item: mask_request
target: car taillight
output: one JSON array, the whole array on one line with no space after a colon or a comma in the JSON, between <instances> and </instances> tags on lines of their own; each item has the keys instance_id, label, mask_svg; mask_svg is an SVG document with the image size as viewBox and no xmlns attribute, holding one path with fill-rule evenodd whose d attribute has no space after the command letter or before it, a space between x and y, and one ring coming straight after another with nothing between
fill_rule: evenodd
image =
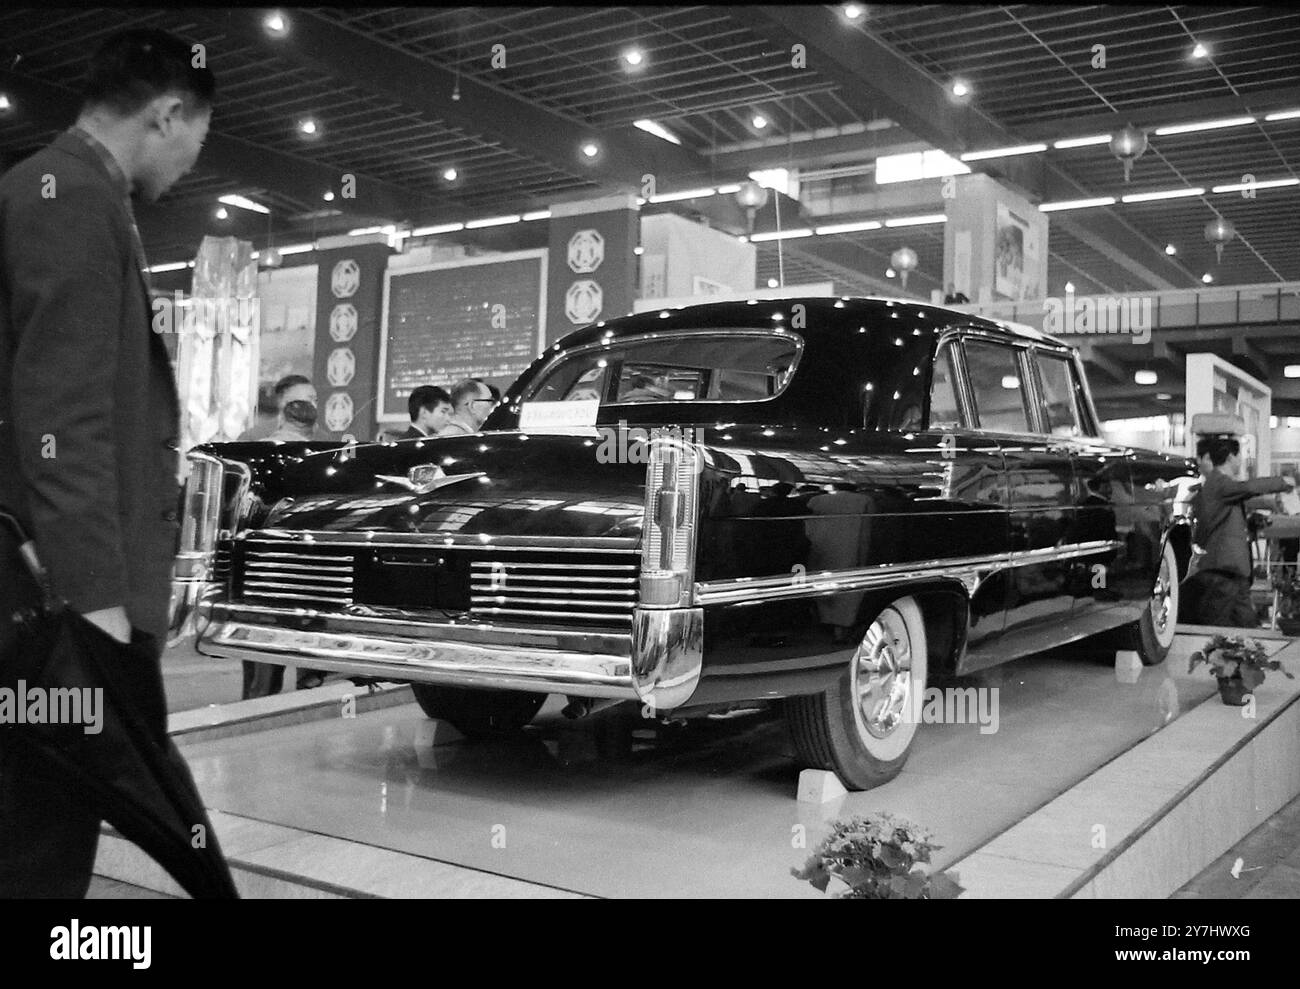
<instances>
[{"instance_id":1,"label":"car taillight","mask_svg":"<svg viewBox=\"0 0 1300 989\"><path fill-rule=\"evenodd\" d=\"M693 596L694 557L700 453L694 445L675 436L651 439L647 475L639 604L643 607L671 608L690 607Z\"/></svg>"}]
</instances>

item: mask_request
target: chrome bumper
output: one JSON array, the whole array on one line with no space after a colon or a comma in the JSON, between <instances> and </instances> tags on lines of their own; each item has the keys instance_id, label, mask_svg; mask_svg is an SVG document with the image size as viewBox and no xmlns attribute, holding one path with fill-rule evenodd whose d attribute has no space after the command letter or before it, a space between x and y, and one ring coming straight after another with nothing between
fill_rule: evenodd
<instances>
[{"instance_id":1,"label":"chrome bumper","mask_svg":"<svg viewBox=\"0 0 1300 989\"><path fill-rule=\"evenodd\" d=\"M641 701L656 710L668 711L684 703L694 691L702 668L703 621L701 609L637 610L631 634L511 628L499 625L438 623L381 617L291 612L262 607L207 603L199 605L212 618L197 638L197 647L204 655L272 663L301 663L320 669L400 681L486 689L505 689Z\"/></svg>"}]
</instances>

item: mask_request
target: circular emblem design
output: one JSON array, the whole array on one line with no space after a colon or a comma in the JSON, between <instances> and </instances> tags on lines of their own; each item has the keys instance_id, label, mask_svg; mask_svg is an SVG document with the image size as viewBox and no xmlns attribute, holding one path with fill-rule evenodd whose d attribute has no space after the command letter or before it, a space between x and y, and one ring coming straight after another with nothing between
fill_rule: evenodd
<instances>
[{"instance_id":1,"label":"circular emblem design","mask_svg":"<svg viewBox=\"0 0 1300 989\"><path fill-rule=\"evenodd\" d=\"M354 259L345 259L337 262L332 271L331 282L331 288L335 298L348 298L355 294L359 287L360 279L360 267Z\"/></svg>"},{"instance_id":2,"label":"circular emblem design","mask_svg":"<svg viewBox=\"0 0 1300 989\"><path fill-rule=\"evenodd\" d=\"M330 395L325 404L324 417L326 428L332 432L341 432L345 430L351 425L354 415L354 406L352 398L346 391L336 391Z\"/></svg>"},{"instance_id":3,"label":"circular emblem design","mask_svg":"<svg viewBox=\"0 0 1300 989\"><path fill-rule=\"evenodd\" d=\"M584 229L576 232L569 240L567 250L567 262L572 271L579 274L594 272L604 260L604 240L602 235L594 229Z\"/></svg>"},{"instance_id":4,"label":"circular emblem design","mask_svg":"<svg viewBox=\"0 0 1300 989\"><path fill-rule=\"evenodd\" d=\"M592 322L600 315L603 305L603 293L601 287L594 280L583 279L573 283L566 292L565 301L565 312L568 319L575 324L584 324Z\"/></svg>"},{"instance_id":5,"label":"circular emblem design","mask_svg":"<svg viewBox=\"0 0 1300 989\"><path fill-rule=\"evenodd\" d=\"M335 305L331 311L329 322L329 331L332 338L335 342L344 343L352 339L358 328L358 315L354 306L349 303L340 303Z\"/></svg>"},{"instance_id":6,"label":"circular emblem design","mask_svg":"<svg viewBox=\"0 0 1300 989\"><path fill-rule=\"evenodd\" d=\"M327 379L332 386L341 388L349 384L355 375L356 369L356 361L354 352L349 347L340 347L334 349L327 360Z\"/></svg>"}]
</instances>

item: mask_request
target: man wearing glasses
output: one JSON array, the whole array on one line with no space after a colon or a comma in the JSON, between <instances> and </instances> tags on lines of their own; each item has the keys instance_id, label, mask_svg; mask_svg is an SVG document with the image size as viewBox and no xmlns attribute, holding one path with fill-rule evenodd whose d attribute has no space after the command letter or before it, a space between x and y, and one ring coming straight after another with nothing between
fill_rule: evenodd
<instances>
[{"instance_id":1,"label":"man wearing glasses","mask_svg":"<svg viewBox=\"0 0 1300 989\"><path fill-rule=\"evenodd\" d=\"M470 378L459 383L450 391L455 413L439 436L467 435L479 432L483 424L497 404L497 399L493 397L491 388L478 378Z\"/></svg>"}]
</instances>

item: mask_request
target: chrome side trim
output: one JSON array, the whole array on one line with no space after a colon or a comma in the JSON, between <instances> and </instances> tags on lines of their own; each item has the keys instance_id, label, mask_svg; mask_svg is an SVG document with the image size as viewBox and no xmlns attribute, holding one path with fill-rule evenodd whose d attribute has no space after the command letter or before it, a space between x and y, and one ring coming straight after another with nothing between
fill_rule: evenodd
<instances>
[{"instance_id":1,"label":"chrome side trim","mask_svg":"<svg viewBox=\"0 0 1300 989\"><path fill-rule=\"evenodd\" d=\"M250 530L239 538L271 543L279 541L301 544L325 544L359 547L408 547L484 549L524 551L637 553L640 547L640 537L490 536L486 534L378 532L267 529Z\"/></svg>"},{"instance_id":2,"label":"chrome side trim","mask_svg":"<svg viewBox=\"0 0 1300 989\"><path fill-rule=\"evenodd\" d=\"M699 607L680 609L639 609L635 612L632 635L632 679L637 695L650 709L651 714L676 708L687 702L695 691L700 678L703 664L703 610Z\"/></svg>"},{"instance_id":3,"label":"chrome side trim","mask_svg":"<svg viewBox=\"0 0 1300 989\"><path fill-rule=\"evenodd\" d=\"M1116 540L1100 540L1025 551L917 562L885 564L864 568L700 582L696 584L696 603L701 606L735 603L758 603L763 601L818 597L936 579L958 580L970 594L992 573L1000 570L1086 556L1119 548L1124 544Z\"/></svg>"}]
</instances>

